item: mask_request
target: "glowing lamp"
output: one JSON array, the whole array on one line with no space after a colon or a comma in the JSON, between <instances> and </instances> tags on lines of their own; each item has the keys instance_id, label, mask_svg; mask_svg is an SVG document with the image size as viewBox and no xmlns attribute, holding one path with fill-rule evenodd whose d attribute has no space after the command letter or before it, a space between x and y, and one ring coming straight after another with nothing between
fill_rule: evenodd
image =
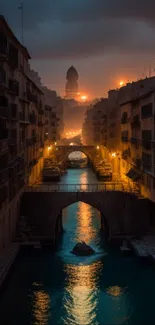
<instances>
[{"instance_id":1,"label":"glowing lamp","mask_svg":"<svg viewBox=\"0 0 155 325\"><path fill-rule=\"evenodd\" d=\"M81 98L82 101L86 101L87 100L87 96L86 95L82 95Z\"/></svg>"},{"instance_id":2,"label":"glowing lamp","mask_svg":"<svg viewBox=\"0 0 155 325\"><path fill-rule=\"evenodd\" d=\"M120 87L122 87L124 85L124 81L120 81L119 85L120 83Z\"/></svg>"}]
</instances>

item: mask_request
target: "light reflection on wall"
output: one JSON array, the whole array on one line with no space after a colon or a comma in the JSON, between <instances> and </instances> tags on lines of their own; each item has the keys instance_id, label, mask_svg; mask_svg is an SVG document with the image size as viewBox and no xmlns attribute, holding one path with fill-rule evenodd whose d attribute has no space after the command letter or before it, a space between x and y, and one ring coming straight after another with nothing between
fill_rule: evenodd
<instances>
[{"instance_id":1,"label":"light reflection on wall","mask_svg":"<svg viewBox=\"0 0 155 325\"><path fill-rule=\"evenodd\" d=\"M77 324L81 325L88 324L98 324L96 318L96 314L98 301L97 296L98 280L101 268L102 268L102 261L98 261L94 263L89 265L66 265L65 270L67 275L67 279L66 286L65 290L67 294L64 295L64 302L63 300L65 311L67 315L64 320L64 324L69 325Z\"/></svg>"},{"instance_id":2,"label":"light reflection on wall","mask_svg":"<svg viewBox=\"0 0 155 325\"><path fill-rule=\"evenodd\" d=\"M42 289L37 291L37 290L33 292L34 299L33 300L33 311L32 311L34 322L33 320L33 325L48 325L49 314L50 302L50 298L48 294Z\"/></svg>"}]
</instances>

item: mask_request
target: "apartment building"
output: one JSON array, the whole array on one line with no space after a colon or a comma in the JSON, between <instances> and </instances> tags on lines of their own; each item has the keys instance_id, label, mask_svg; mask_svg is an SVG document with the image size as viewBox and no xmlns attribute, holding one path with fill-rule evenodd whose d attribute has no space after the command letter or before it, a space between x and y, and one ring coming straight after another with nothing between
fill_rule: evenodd
<instances>
[{"instance_id":1,"label":"apartment building","mask_svg":"<svg viewBox=\"0 0 155 325\"><path fill-rule=\"evenodd\" d=\"M154 144L155 138L155 120L154 118L155 114L154 110L155 100L155 77L151 77L131 83L119 89L109 91L106 105L102 103L101 114L100 113L100 109L95 109L100 107L101 103L99 102L87 111L83 127L83 137L86 144L100 144L101 146L102 155L108 159L112 163L113 173L117 175L121 178L126 181L132 186L138 188L143 196L147 197L155 202L155 148Z\"/></svg>"},{"instance_id":2,"label":"apartment building","mask_svg":"<svg viewBox=\"0 0 155 325\"><path fill-rule=\"evenodd\" d=\"M19 213L20 199L25 187L30 180L34 182L39 173L40 160L43 154L44 140L44 110L42 98L42 93L29 77L29 64L30 56L26 48L22 46L11 30L3 16L0 16L0 226L0 249L6 246L11 241L16 229L16 224ZM34 172L35 165L35 176L31 177Z\"/></svg>"},{"instance_id":3,"label":"apartment building","mask_svg":"<svg viewBox=\"0 0 155 325\"><path fill-rule=\"evenodd\" d=\"M86 112L84 121L82 129L82 140L84 144L89 145L97 145L101 144L103 145L107 145L107 116L108 100L104 98L89 108Z\"/></svg>"},{"instance_id":4,"label":"apartment building","mask_svg":"<svg viewBox=\"0 0 155 325\"><path fill-rule=\"evenodd\" d=\"M122 145L122 174L129 178L131 183L136 183L139 185L142 195L149 198L150 200L155 201L155 145L154 147L155 138L155 90L150 90L135 99L121 105L122 121L121 119Z\"/></svg>"}]
</instances>

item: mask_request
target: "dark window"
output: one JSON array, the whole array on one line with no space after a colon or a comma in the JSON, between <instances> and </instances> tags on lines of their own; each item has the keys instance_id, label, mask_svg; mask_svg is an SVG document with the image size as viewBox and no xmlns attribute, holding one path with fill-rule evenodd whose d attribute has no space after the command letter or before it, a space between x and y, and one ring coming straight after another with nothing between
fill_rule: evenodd
<instances>
[{"instance_id":1,"label":"dark window","mask_svg":"<svg viewBox=\"0 0 155 325\"><path fill-rule=\"evenodd\" d=\"M150 103L141 107L141 118L143 118L152 117L153 113L153 107L152 103Z\"/></svg>"},{"instance_id":2,"label":"dark window","mask_svg":"<svg viewBox=\"0 0 155 325\"><path fill-rule=\"evenodd\" d=\"M144 169L149 170L150 171L152 167L152 162L151 155L150 155L146 153L142 152L142 161Z\"/></svg>"}]
</instances>

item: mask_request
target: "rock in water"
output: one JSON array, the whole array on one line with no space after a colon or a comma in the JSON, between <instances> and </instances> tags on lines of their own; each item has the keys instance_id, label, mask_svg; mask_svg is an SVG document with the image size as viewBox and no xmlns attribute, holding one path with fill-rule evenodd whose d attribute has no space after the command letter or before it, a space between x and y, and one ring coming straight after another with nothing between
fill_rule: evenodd
<instances>
[{"instance_id":1,"label":"rock in water","mask_svg":"<svg viewBox=\"0 0 155 325\"><path fill-rule=\"evenodd\" d=\"M88 256L94 254L95 252L91 247L84 242L79 242L81 243L77 243L74 248L73 247L72 253L79 256Z\"/></svg>"}]
</instances>

